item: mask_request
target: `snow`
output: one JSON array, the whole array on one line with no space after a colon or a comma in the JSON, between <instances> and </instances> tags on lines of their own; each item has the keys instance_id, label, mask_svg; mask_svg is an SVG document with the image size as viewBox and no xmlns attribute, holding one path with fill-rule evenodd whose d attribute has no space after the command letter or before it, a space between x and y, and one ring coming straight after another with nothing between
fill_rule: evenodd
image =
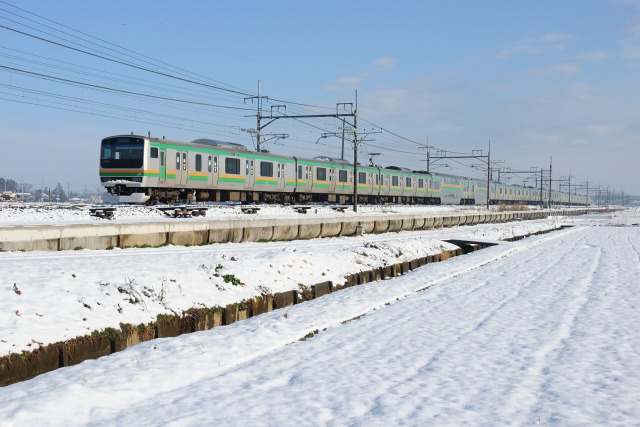
<instances>
[{"instance_id":1,"label":"snow","mask_svg":"<svg viewBox=\"0 0 640 427\"><path fill-rule=\"evenodd\" d=\"M153 207L130 205L91 205L20 203L9 204L4 202L0 207L0 226L51 225L58 225L70 223L79 224L84 224L100 222L123 223L176 221L176 219L168 216L159 209L166 206ZM376 216L394 214L414 215L435 214L458 212L486 212L485 208L481 206L433 206L359 205L357 213L353 212L351 206L342 213L337 213L328 205L312 204L305 217L332 218L338 216L344 216L349 217L363 214ZM181 218L180 221L225 220L259 218L263 219L292 218L300 218L301 214L296 212L292 206L272 205L260 205L256 214L250 215L244 214L240 209L241 205L217 204L194 204L189 206L204 206L208 209L205 217ZM91 215L89 209L97 207L116 207L115 219L111 220L102 219Z\"/></svg>"},{"instance_id":2,"label":"snow","mask_svg":"<svg viewBox=\"0 0 640 427\"><path fill-rule=\"evenodd\" d=\"M245 298L267 287L274 292L329 280L370 267L439 252L444 239L492 240L569 223L572 228L497 246L420 268L399 278L353 287L305 303L208 331L142 343L123 352L56 371L0 389L0 425L136 424L151 425L257 424L262 425L430 425L473 424L634 425L640 417L640 338L635 330L639 320L640 228L640 212L633 210L618 214L464 227L441 230L306 241L212 245L204 247L0 254L0 325L1 355L25 347L33 340L51 342L124 322L135 323L152 320L158 312L185 310L194 304L221 305ZM116 289L129 283L143 296L144 304L128 304ZM214 275L218 264L245 283L245 287L227 284Z\"/></svg>"}]
</instances>

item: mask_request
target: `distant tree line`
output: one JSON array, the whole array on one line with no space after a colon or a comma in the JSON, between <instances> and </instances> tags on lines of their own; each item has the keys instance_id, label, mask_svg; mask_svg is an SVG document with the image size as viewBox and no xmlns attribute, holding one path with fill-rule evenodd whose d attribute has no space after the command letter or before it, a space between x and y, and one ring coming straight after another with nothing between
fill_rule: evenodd
<instances>
[{"instance_id":1,"label":"distant tree line","mask_svg":"<svg viewBox=\"0 0 640 427\"><path fill-rule=\"evenodd\" d=\"M19 183L12 179L0 178L0 192L23 193L31 193L33 200L38 201L66 202L73 198L83 196L70 190L68 195L59 182L54 188L44 186L46 187L34 190L32 184L24 183Z\"/></svg>"}]
</instances>

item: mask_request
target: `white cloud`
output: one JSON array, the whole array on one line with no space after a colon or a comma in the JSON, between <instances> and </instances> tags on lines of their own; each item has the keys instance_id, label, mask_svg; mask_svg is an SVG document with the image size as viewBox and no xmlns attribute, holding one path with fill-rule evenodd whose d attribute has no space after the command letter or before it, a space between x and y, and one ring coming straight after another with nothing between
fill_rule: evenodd
<instances>
[{"instance_id":1,"label":"white cloud","mask_svg":"<svg viewBox=\"0 0 640 427\"><path fill-rule=\"evenodd\" d=\"M548 33L538 38L528 39L516 42L498 54L498 58L505 58L509 56L520 54L541 54L549 51L567 49L567 42L573 38L565 33Z\"/></svg>"},{"instance_id":2,"label":"white cloud","mask_svg":"<svg viewBox=\"0 0 640 427\"><path fill-rule=\"evenodd\" d=\"M354 88L361 84L364 80L371 76L371 72L363 72L353 76L346 76L337 78L335 81L330 83L325 86L327 90L334 92L346 88Z\"/></svg>"},{"instance_id":3,"label":"white cloud","mask_svg":"<svg viewBox=\"0 0 640 427\"><path fill-rule=\"evenodd\" d=\"M639 8L640 8L640 0L614 0L614 2L624 5L633 6Z\"/></svg>"},{"instance_id":4,"label":"white cloud","mask_svg":"<svg viewBox=\"0 0 640 427\"><path fill-rule=\"evenodd\" d=\"M581 73L582 67L576 64L555 64L546 67L540 68L533 70L533 74L544 75L549 75L572 76Z\"/></svg>"},{"instance_id":5,"label":"white cloud","mask_svg":"<svg viewBox=\"0 0 640 427\"><path fill-rule=\"evenodd\" d=\"M620 41L623 56L632 60L640 60L640 17L636 17L624 26L625 38Z\"/></svg>"},{"instance_id":6,"label":"white cloud","mask_svg":"<svg viewBox=\"0 0 640 427\"><path fill-rule=\"evenodd\" d=\"M576 56L575 59L581 62L599 62L604 61L610 58L610 56L608 53L600 51L593 51L591 52L587 52Z\"/></svg>"},{"instance_id":7,"label":"white cloud","mask_svg":"<svg viewBox=\"0 0 640 427\"><path fill-rule=\"evenodd\" d=\"M610 135L619 129L619 126L608 125L606 124L593 124L588 126L587 125L587 130L591 133L600 136L605 136Z\"/></svg>"},{"instance_id":8,"label":"white cloud","mask_svg":"<svg viewBox=\"0 0 640 427\"><path fill-rule=\"evenodd\" d=\"M363 84L364 81L374 76L374 72L370 71L365 71L355 75L339 77L334 81L326 85L325 88L330 91L335 92L345 89L354 89ZM373 65L378 69L390 70L394 68L397 62L397 58L387 57L382 57L373 61Z\"/></svg>"},{"instance_id":9,"label":"white cloud","mask_svg":"<svg viewBox=\"0 0 640 427\"><path fill-rule=\"evenodd\" d=\"M394 69L397 62L397 58L388 57L384 57L378 59L374 61L374 65L375 65L380 68L387 69Z\"/></svg>"}]
</instances>

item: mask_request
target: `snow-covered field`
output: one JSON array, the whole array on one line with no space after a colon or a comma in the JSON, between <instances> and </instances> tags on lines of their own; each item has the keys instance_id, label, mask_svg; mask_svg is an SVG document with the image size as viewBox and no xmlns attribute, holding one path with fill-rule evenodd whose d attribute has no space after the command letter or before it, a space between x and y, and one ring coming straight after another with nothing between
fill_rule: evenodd
<instances>
[{"instance_id":1,"label":"snow-covered field","mask_svg":"<svg viewBox=\"0 0 640 427\"><path fill-rule=\"evenodd\" d=\"M420 232L409 232L298 241L218 244L195 247L169 246L162 248L66 251L58 252L0 252L0 296L0 356L37 348L41 345L63 341L109 327L118 328L120 323L140 324L155 321L158 314L179 314L193 307L221 307L266 293L271 294L306 287L329 280L342 285L345 275L442 252L456 247L441 240L450 239L495 240L559 227L563 219L555 218L495 225L491 224Z\"/></svg>"},{"instance_id":2,"label":"snow-covered field","mask_svg":"<svg viewBox=\"0 0 640 427\"><path fill-rule=\"evenodd\" d=\"M636 331L640 315L640 228L625 225L640 223L640 211L629 211L621 214L526 222L300 242L224 244L193 248L138 249L49 253L0 253L0 342L2 355L23 347L33 340L51 342L123 322L139 323L166 309L179 311L206 300L207 305L224 305L267 287L273 292L340 278L345 273L440 251L443 238L494 239L569 222L573 228L498 246L436 264L427 265L401 277L347 289L324 297L227 326L184 336L147 342L113 355L54 372L0 389L0 425L138 424L147 425L250 425L443 425L472 424L637 425L640 415L640 336ZM116 287L136 286L145 304L129 304ZM232 274L247 285L238 287L223 281L220 273ZM313 339L297 340L318 330Z\"/></svg>"}]
</instances>

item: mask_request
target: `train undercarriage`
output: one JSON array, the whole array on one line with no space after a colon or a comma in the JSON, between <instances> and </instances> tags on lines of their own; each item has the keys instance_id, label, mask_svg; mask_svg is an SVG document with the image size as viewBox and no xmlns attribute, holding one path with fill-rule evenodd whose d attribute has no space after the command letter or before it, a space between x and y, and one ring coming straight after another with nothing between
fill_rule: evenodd
<instances>
[{"instance_id":1,"label":"train undercarriage","mask_svg":"<svg viewBox=\"0 0 640 427\"><path fill-rule=\"evenodd\" d=\"M168 204L202 202L238 202L244 204L261 203L272 204L310 203L353 204L353 194L336 194L265 192L248 191L185 189L159 188L139 188L120 185L108 188L110 193L118 196L119 200L128 203L143 203L147 205L154 205L158 203ZM438 197L417 197L382 195L358 195L358 204L397 204L420 205L440 205L442 200ZM476 204L474 199L462 199L460 204Z\"/></svg>"}]
</instances>

